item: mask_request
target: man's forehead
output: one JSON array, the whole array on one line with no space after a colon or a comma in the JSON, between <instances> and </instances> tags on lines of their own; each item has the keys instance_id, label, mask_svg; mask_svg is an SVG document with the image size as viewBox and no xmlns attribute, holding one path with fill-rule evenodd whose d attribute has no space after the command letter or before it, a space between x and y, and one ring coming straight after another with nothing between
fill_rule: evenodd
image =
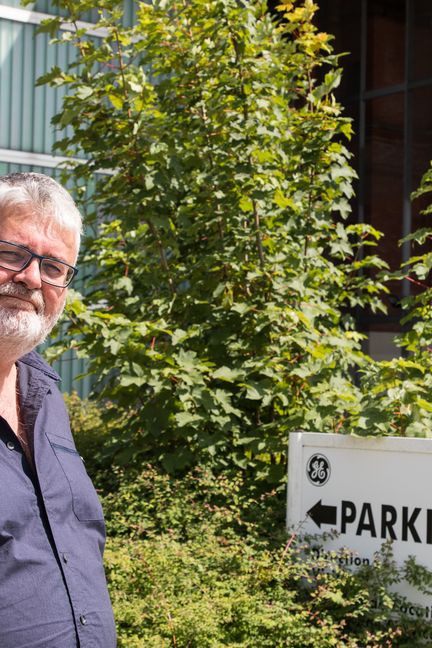
<instances>
[{"instance_id":1,"label":"man's forehead","mask_svg":"<svg viewBox=\"0 0 432 648\"><path fill-rule=\"evenodd\" d=\"M59 259L62 251L67 248L69 252L68 256L72 256L75 263L79 248L79 236L75 229L65 227L58 222L53 215L46 211L43 214L37 213L35 208L27 205L19 205L19 206L2 210L0 214L0 238L4 238L12 242L22 244L29 247L43 245L49 245L54 251L57 246L60 248L59 253Z\"/></svg>"}]
</instances>

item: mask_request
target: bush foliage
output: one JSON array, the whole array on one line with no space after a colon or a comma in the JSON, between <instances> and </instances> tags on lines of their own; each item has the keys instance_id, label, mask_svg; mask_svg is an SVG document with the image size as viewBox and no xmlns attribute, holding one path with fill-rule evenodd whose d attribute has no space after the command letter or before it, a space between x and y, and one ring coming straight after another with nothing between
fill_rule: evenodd
<instances>
[{"instance_id":1,"label":"bush foliage","mask_svg":"<svg viewBox=\"0 0 432 648\"><path fill-rule=\"evenodd\" d=\"M344 553L317 556L317 538L304 543L293 537L286 539L269 520L277 520L275 509L282 513L284 506L276 492L261 498L246 492L241 474L232 480L199 470L180 480L161 473L150 466L136 473L120 474L119 492L107 495L104 502L110 539L106 556L109 580L118 626L120 648L175 647L181 648L256 647L327 648L333 646L362 647L407 646L414 648L431 639L431 624L402 617L396 620L395 613L402 601L388 589L401 576L393 563L388 547L378 558L372 568L365 568L354 574L343 565Z\"/></svg>"},{"instance_id":2,"label":"bush foliage","mask_svg":"<svg viewBox=\"0 0 432 648\"><path fill-rule=\"evenodd\" d=\"M68 399L77 444L102 495L109 539L105 558L110 590L116 616L120 648L175 647L180 648L233 646L242 647L258 646L304 648L325 648L329 646L416 648L432 646L432 628L429 620L403 615L405 601L391 589L403 577L422 591L430 590L431 574L411 560L400 570L392 560L391 546L384 547L372 566L353 573L345 565L344 552L319 553L320 538L286 537L284 530L285 500L279 488L265 491L246 482L244 472L214 474L207 469L197 469L177 479L150 465L138 468L103 467L94 451L106 437L107 433L93 403L82 403L74 396Z\"/></svg>"},{"instance_id":3,"label":"bush foliage","mask_svg":"<svg viewBox=\"0 0 432 648\"><path fill-rule=\"evenodd\" d=\"M138 468L102 467L92 451L107 435L93 404L80 401L76 395L68 399L77 445L102 495L109 538L105 556L108 580L117 624L119 648L197 648L229 646L245 648L253 646L326 648L331 646L412 648L432 646L432 628L430 622L403 613L405 601L391 589L402 576L422 590L430 589L431 575L412 560L401 570L393 563L390 545L384 546L373 565L352 573L349 568L351 553L319 552L321 538L288 537L284 531L285 501L280 489L263 491L246 481L244 472L214 474L209 469L197 468L178 479L150 465Z\"/></svg>"}]
</instances>

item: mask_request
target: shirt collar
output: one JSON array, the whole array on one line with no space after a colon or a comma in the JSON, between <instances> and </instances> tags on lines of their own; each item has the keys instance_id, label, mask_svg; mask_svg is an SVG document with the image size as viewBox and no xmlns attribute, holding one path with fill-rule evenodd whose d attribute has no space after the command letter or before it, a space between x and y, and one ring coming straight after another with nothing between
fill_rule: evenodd
<instances>
[{"instance_id":1,"label":"shirt collar","mask_svg":"<svg viewBox=\"0 0 432 648\"><path fill-rule=\"evenodd\" d=\"M21 357L18 361L18 365L21 363L40 371L49 378L56 381L56 382L62 380L56 371L45 362L37 352L33 351Z\"/></svg>"}]
</instances>

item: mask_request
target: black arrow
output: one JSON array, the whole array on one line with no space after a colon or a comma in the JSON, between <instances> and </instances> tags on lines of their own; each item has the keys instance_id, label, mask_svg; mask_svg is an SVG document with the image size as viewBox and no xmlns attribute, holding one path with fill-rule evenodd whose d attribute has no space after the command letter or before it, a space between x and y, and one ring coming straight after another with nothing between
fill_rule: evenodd
<instances>
[{"instance_id":1,"label":"black arrow","mask_svg":"<svg viewBox=\"0 0 432 648\"><path fill-rule=\"evenodd\" d=\"M322 524L336 524L337 518L337 506L332 506L322 505L322 500L319 500L307 513L320 529Z\"/></svg>"}]
</instances>

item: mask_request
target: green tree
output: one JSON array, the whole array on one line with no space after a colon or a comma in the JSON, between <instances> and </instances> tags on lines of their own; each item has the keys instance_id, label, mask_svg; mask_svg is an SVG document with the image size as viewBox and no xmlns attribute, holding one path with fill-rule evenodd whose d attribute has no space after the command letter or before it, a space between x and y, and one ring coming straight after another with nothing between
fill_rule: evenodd
<instances>
[{"instance_id":1,"label":"green tree","mask_svg":"<svg viewBox=\"0 0 432 648\"><path fill-rule=\"evenodd\" d=\"M39 82L68 86L63 106L53 123L68 134L55 146L64 156L86 156L86 164L76 164L71 173L84 200L90 199L86 189L96 183L92 196L94 233L86 242L86 261L93 270L88 295L69 304L70 330L77 353L89 357L89 369L96 379L96 393L114 403L107 414L116 420L116 433L108 450L123 461L153 458L170 470L206 461L253 470L254 478L278 481L284 476L287 439L290 430L345 431L347 415L358 408L360 395L352 379L352 371L365 363L352 314L355 308L381 309L380 286L369 272L384 265L370 250L380 235L370 226L346 224L354 174L344 142L351 134L351 126L332 95L341 78L329 35L318 32L313 22L316 6L309 0L281 4L281 21L271 20L265 2L226 0L158 0L138 5L134 26L122 26L122 4L113 0L52 0L75 26L84 11L98 7L103 39L86 35L85 29L59 33L55 42L72 41L77 47L77 61L64 71L56 67ZM52 19L41 28L57 34L60 19Z\"/></svg>"}]
</instances>

